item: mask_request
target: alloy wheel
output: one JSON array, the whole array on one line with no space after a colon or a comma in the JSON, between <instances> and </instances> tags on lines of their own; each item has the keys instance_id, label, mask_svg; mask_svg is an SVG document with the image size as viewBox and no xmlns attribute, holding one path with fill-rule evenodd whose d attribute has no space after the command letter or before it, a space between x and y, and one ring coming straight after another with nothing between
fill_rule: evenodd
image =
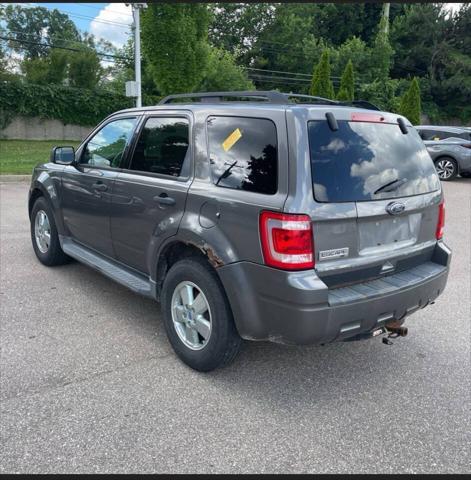
<instances>
[{"instance_id":1,"label":"alloy wheel","mask_svg":"<svg viewBox=\"0 0 471 480\"><path fill-rule=\"evenodd\" d=\"M172 296L171 311L174 327L181 341L189 348L193 350L201 350L208 343L211 333L212 327L210 307L205 295L197 285L189 281L183 281L176 287Z\"/></svg>"}]
</instances>

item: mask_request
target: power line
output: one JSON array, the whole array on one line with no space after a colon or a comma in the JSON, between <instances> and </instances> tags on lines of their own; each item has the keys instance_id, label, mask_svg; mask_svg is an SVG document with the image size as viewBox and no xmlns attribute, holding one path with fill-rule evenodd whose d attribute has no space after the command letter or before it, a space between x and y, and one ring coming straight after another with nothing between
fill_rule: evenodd
<instances>
[{"instance_id":1,"label":"power line","mask_svg":"<svg viewBox=\"0 0 471 480\"><path fill-rule=\"evenodd\" d=\"M100 11L104 10L104 8L96 7L88 4L82 3L77 3L76 1L76 5L84 6L85 7L96 10L96 11ZM132 14L129 14L124 12L120 12L116 10L107 9L108 12L119 14L125 16L133 17L132 16Z\"/></svg>"},{"instance_id":2,"label":"power line","mask_svg":"<svg viewBox=\"0 0 471 480\"><path fill-rule=\"evenodd\" d=\"M20 40L10 37L0 36L0 39L20 43L34 45L56 49L58 49L76 52L83 52L83 49L76 49L68 47L63 47L52 45L48 43L34 42L27 40ZM119 56L105 53L94 50L97 55L105 57L123 59L128 60L128 58L126 57ZM113 61L111 60L103 59L103 61ZM25 50L26 48L19 47Z\"/></svg>"},{"instance_id":3,"label":"power line","mask_svg":"<svg viewBox=\"0 0 471 480\"><path fill-rule=\"evenodd\" d=\"M60 37L54 36L52 40L62 42L69 44L75 45L86 46L95 50L96 50L95 46L91 47L84 41L67 39ZM37 40L38 36L42 39L45 38L40 34L22 32L9 29L5 29L6 33L10 34L14 34L18 37L19 36L25 36L32 37ZM131 60L133 59L125 56L115 56L118 58ZM110 55L112 54L107 54Z\"/></svg>"},{"instance_id":4,"label":"power line","mask_svg":"<svg viewBox=\"0 0 471 480\"><path fill-rule=\"evenodd\" d=\"M312 77L312 74L308 74L292 72L282 71L276 70L262 69L251 67L242 67L243 69L250 70L265 72L270 72L274 73L287 74L293 75L304 76Z\"/></svg>"},{"instance_id":5,"label":"power line","mask_svg":"<svg viewBox=\"0 0 471 480\"><path fill-rule=\"evenodd\" d=\"M26 5L21 5L21 8L29 9L36 8L46 8L50 11L52 10L56 10L61 13L65 14L69 16L78 18L91 20L95 22L104 24L109 25L117 26L120 28L130 28L132 25L123 23L119 22L116 22L104 20L100 20L95 17L88 16L74 13L62 10L56 8L50 9L39 4L33 4Z\"/></svg>"}]
</instances>

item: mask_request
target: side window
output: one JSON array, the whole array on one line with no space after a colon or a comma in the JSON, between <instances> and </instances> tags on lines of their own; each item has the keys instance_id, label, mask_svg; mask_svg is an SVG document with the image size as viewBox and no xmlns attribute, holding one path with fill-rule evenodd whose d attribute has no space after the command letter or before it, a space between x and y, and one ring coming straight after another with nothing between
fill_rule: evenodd
<instances>
[{"instance_id":1,"label":"side window","mask_svg":"<svg viewBox=\"0 0 471 480\"><path fill-rule=\"evenodd\" d=\"M126 119L118 119L107 124L87 142L81 157L80 163L85 165L103 167L111 167L118 168L119 166L127 144L133 132L136 122L136 118L128 118Z\"/></svg>"},{"instance_id":2,"label":"side window","mask_svg":"<svg viewBox=\"0 0 471 480\"><path fill-rule=\"evenodd\" d=\"M455 136L452 132L445 131L441 131L437 130L438 131L434 131L433 139L436 140L441 140L449 138Z\"/></svg>"},{"instance_id":3,"label":"side window","mask_svg":"<svg viewBox=\"0 0 471 480\"><path fill-rule=\"evenodd\" d=\"M208 131L209 151L212 180L217 185L223 187L266 194L275 194L277 190L277 144L276 127L271 120L255 118L214 116L208 118Z\"/></svg>"},{"instance_id":4,"label":"side window","mask_svg":"<svg viewBox=\"0 0 471 480\"><path fill-rule=\"evenodd\" d=\"M423 140L434 140L434 139L436 136L437 132L430 130L427 129L422 131L422 136Z\"/></svg>"},{"instance_id":5,"label":"side window","mask_svg":"<svg viewBox=\"0 0 471 480\"><path fill-rule=\"evenodd\" d=\"M183 164L188 151L189 143L189 123L187 119L183 118L174 118L152 117L147 120L141 133L132 158L130 169L145 172L155 173L177 177L180 176Z\"/></svg>"}]
</instances>

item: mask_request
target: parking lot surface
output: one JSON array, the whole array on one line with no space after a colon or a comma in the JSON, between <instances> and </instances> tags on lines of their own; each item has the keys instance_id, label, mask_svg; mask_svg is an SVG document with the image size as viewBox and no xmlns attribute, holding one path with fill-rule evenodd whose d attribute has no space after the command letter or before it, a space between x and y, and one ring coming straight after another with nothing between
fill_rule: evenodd
<instances>
[{"instance_id":1,"label":"parking lot surface","mask_svg":"<svg viewBox=\"0 0 471 480\"><path fill-rule=\"evenodd\" d=\"M192 473L349 473L468 472L470 465L471 383L470 350L471 288L471 180L460 179L444 185L446 202L446 243L454 250L447 289L435 304L408 318L409 336L387 347L378 339L313 347L291 347L266 343L248 343L231 366L208 374L194 372L179 361L167 342L158 304L133 293L77 262L55 268L44 267L36 260L31 246L26 204L27 183L0 184L0 305L0 473Z\"/></svg>"}]
</instances>

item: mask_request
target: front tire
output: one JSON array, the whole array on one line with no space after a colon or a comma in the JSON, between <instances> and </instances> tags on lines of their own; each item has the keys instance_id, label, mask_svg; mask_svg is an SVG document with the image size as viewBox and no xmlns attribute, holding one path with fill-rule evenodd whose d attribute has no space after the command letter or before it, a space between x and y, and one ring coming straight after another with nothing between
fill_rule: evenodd
<instances>
[{"instance_id":1,"label":"front tire","mask_svg":"<svg viewBox=\"0 0 471 480\"><path fill-rule=\"evenodd\" d=\"M43 197L39 197L34 204L31 213L31 237L33 248L37 257L41 263L47 266L52 266L61 265L68 262L69 258L62 250L60 243L52 209L47 200Z\"/></svg>"},{"instance_id":2,"label":"front tire","mask_svg":"<svg viewBox=\"0 0 471 480\"><path fill-rule=\"evenodd\" d=\"M175 352L182 361L195 370L207 372L229 364L236 356L240 348L242 341L235 327L230 307L223 288L217 275L204 259L197 257L191 257L179 261L173 265L167 274L163 285L161 297L164 322L168 338Z\"/></svg>"},{"instance_id":3,"label":"front tire","mask_svg":"<svg viewBox=\"0 0 471 480\"><path fill-rule=\"evenodd\" d=\"M458 167L457 163L453 158L449 157L441 157L435 161L435 166L440 180L444 181L448 181L453 180L457 176L458 172Z\"/></svg>"}]
</instances>

